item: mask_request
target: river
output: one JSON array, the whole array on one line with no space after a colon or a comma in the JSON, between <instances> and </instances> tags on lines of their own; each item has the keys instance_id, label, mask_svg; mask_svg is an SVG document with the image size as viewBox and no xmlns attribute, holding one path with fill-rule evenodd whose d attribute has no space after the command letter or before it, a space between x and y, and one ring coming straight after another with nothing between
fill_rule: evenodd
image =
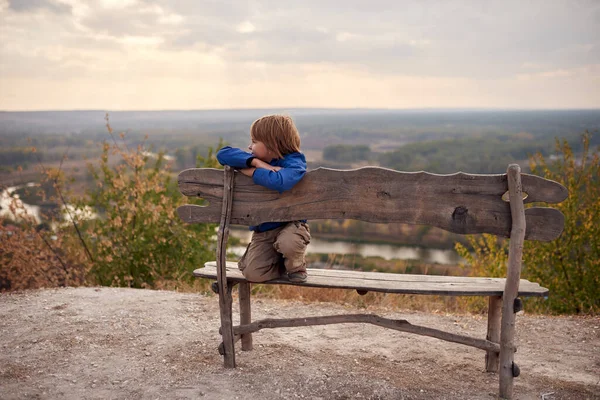
<instances>
[{"instance_id":1,"label":"river","mask_svg":"<svg viewBox=\"0 0 600 400\"><path fill-rule=\"evenodd\" d=\"M337 240L324 240L313 237L307 249L307 253L341 254L339 255L357 254L365 257L378 256L388 260L394 259L409 260L419 260L425 263L434 263L448 265L455 265L464 260L453 250L424 248L413 246L407 246L384 244L357 243ZM14 192L24 187L35 187L33 182L26 185L7 188L0 193L0 216L14 219L9 207L14 198L22 206L25 213L32 216L39 224L41 219L39 206L23 203ZM246 230L232 229L229 234L240 239L243 245L238 246L232 246L229 250L238 256L242 256L251 237L251 232ZM89 208L84 215L79 214L78 217L88 219L97 217L95 213ZM63 208L64 219L68 221L68 215ZM75 212L70 207L71 215Z\"/></svg>"},{"instance_id":2,"label":"river","mask_svg":"<svg viewBox=\"0 0 600 400\"><path fill-rule=\"evenodd\" d=\"M14 192L24 187L28 187L32 188L40 185L34 183L27 183L29 184L12 187L8 187L0 193L0 217L19 220L27 216L33 218L37 224L41 223L40 208L39 206L26 204L20 200L19 195ZM14 213L11 209L11 205L14 205Z\"/></svg>"},{"instance_id":3,"label":"river","mask_svg":"<svg viewBox=\"0 0 600 400\"><path fill-rule=\"evenodd\" d=\"M9 187L0 192L0 217L18 221L26 218L30 218L34 220L36 224L40 224L42 221L40 206L27 204L21 200L17 190L27 187L30 188L39 187L39 184L31 182L24 185ZM76 216L77 220L88 219L93 219L98 216L91 208L87 206L83 209L76 208L71 205L61 206L61 210L63 222L70 223L70 216ZM14 210L11 210L11 206L14 206Z\"/></svg>"}]
</instances>

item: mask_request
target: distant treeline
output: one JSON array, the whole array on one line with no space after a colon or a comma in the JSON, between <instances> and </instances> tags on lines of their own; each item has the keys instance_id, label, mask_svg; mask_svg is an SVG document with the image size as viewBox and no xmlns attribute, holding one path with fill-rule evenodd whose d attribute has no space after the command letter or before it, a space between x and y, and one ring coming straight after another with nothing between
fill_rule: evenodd
<instances>
[{"instance_id":1,"label":"distant treeline","mask_svg":"<svg viewBox=\"0 0 600 400\"><path fill-rule=\"evenodd\" d=\"M134 149L143 144L144 148L155 153L162 152L174 157L173 169L179 170L196 166L198 158L222 139L229 144L243 148L248 144L250 123L259 116L275 112L289 113L295 120L301 135L302 149L313 154L311 168L322 166L337 168L350 168L358 165L373 164L404 171L425 170L438 173L452 173L458 171L477 173L502 173L509 162L525 161L528 156L539 151L551 156L555 137L566 138L576 152L578 140L584 130L597 131L600 127L600 110L528 111L514 111L442 110L436 111L296 109L286 110L236 110L137 112L110 112L110 123L118 140L122 132L129 148ZM24 113L0 112L0 166L13 168L19 165L36 161L37 157L27 153L26 148L35 147L41 159L46 161L59 160L66 154L71 161L98 157L98 143L105 141L114 143L106 128L105 112L98 110L75 112L38 112ZM315 155L323 151L321 161ZM596 134L592 139L598 141Z\"/></svg>"},{"instance_id":2,"label":"distant treeline","mask_svg":"<svg viewBox=\"0 0 600 400\"><path fill-rule=\"evenodd\" d=\"M391 169L406 171L418 171L422 170L435 173L451 173L459 171L474 173L503 173L509 163L525 161L531 156L539 152L545 156L552 156L556 140L548 137L540 139L528 134L517 134L515 135L495 135L490 137L460 138L449 140L440 140L410 143L393 151L381 153L372 152L368 146L362 145L339 145L327 146L323 151L323 165L341 168L349 168L354 163L369 161ZM580 151L580 141L581 134L572 134L561 140L567 140L576 152ZM600 145L600 135L594 135L592 146Z\"/></svg>"},{"instance_id":3,"label":"distant treeline","mask_svg":"<svg viewBox=\"0 0 600 400\"><path fill-rule=\"evenodd\" d=\"M368 160L371 158L371 151L368 145L358 145L354 146L350 145L334 145L332 146L327 146L323 151L323 161L327 162L327 160L342 163L349 163Z\"/></svg>"}]
</instances>

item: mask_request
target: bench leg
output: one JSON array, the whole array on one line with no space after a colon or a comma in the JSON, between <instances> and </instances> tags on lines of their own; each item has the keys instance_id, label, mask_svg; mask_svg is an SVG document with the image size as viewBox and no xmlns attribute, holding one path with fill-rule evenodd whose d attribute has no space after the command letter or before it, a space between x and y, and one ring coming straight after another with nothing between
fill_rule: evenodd
<instances>
[{"instance_id":1,"label":"bench leg","mask_svg":"<svg viewBox=\"0 0 600 400\"><path fill-rule=\"evenodd\" d=\"M522 257L526 225L520 169L518 164L510 164L507 170L507 176L512 223L510 237L506 282L503 294L502 305L501 330L499 364L499 397L506 399L513 399L513 392L514 378L520 375L520 371L514 360L514 355L516 348L514 341L515 331L515 300L518 296L521 270L522 266Z\"/></svg>"},{"instance_id":2,"label":"bench leg","mask_svg":"<svg viewBox=\"0 0 600 400\"><path fill-rule=\"evenodd\" d=\"M501 330L500 328L501 320L502 300L502 296L490 296L489 299L488 322L486 340L496 343L500 343L500 334ZM485 355L486 368L486 372L498 372L499 358L499 352L489 351Z\"/></svg>"},{"instance_id":3,"label":"bench leg","mask_svg":"<svg viewBox=\"0 0 600 400\"><path fill-rule=\"evenodd\" d=\"M250 300L251 294L250 287L250 283L246 282L240 282L238 292L239 290L240 316L240 325L246 325L251 323L251 304ZM252 337L252 333L241 334L242 350L245 351L251 351L253 348Z\"/></svg>"},{"instance_id":4,"label":"bench leg","mask_svg":"<svg viewBox=\"0 0 600 400\"><path fill-rule=\"evenodd\" d=\"M233 334L232 313L232 288L229 284L224 291L220 286L219 289L219 302L221 321L221 327L220 331L222 336L224 363L225 368L236 368L235 357L235 339Z\"/></svg>"}]
</instances>

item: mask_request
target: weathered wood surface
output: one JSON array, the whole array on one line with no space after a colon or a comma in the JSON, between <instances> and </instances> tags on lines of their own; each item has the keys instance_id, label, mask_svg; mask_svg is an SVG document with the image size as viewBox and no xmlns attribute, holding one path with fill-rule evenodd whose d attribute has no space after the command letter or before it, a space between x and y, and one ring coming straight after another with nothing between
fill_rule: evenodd
<instances>
[{"instance_id":1,"label":"weathered wood surface","mask_svg":"<svg viewBox=\"0 0 600 400\"><path fill-rule=\"evenodd\" d=\"M238 291L239 295L240 321L242 325L251 323L251 296L250 283L246 282L240 282ZM251 351L253 347L252 333L246 333L241 336L242 344L242 351Z\"/></svg>"},{"instance_id":2,"label":"weathered wood surface","mask_svg":"<svg viewBox=\"0 0 600 400\"><path fill-rule=\"evenodd\" d=\"M510 203L512 218L512 228L509 249L506 284L503 297L499 362L499 393L501 398L513 399L513 364L516 348L514 343L515 323L514 300L519 294L521 267L526 224L522 194L523 189L520 171L520 167L516 164L511 164L507 169Z\"/></svg>"},{"instance_id":3,"label":"weathered wood surface","mask_svg":"<svg viewBox=\"0 0 600 400\"><path fill-rule=\"evenodd\" d=\"M284 277L267 282L267 283L296 285L310 287L354 289L390 293L443 295L456 296L463 295L502 296L506 279L500 278L439 276L429 275L394 274L386 273L315 269L308 269L308 280L304 283L292 283ZM547 296L549 290L526 280L521 280L519 292L520 297ZM227 262L227 276L228 280L245 282L246 280L237 267L237 262ZM194 276L216 279L216 270L214 262L205 263L205 267L194 271Z\"/></svg>"},{"instance_id":4,"label":"weathered wood surface","mask_svg":"<svg viewBox=\"0 0 600 400\"><path fill-rule=\"evenodd\" d=\"M220 224L217 239L217 257L215 273L219 289L219 303L224 355L224 366L227 368L235 368L235 354L232 317L232 303L231 288L228 288L226 272L226 249L228 238L232 205L233 187L233 169L227 166L223 178L223 185L225 189L225 196L222 202L222 210L220 220Z\"/></svg>"},{"instance_id":5,"label":"weathered wood surface","mask_svg":"<svg viewBox=\"0 0 600 400\"><path fill-rule=\"evenodd\" d=\"M255 332L267 328L295 327L347 323L369 323L386 328L427 336L433 337L448 341L482 349L488 351L499 352L499 345L490 341L451 333L431 328L411 324L405 320L394 320L385 318L372 314L349 314L345 315L339 315L281 319L267 319L256 321L250 324L233 327L235 334L241 334Z\"/></svg>"},{"instance_id":6,"label":"weathered wood surface","mask_svg":"<svg viewBox=\"0 0 600 400\"><path fill-rule=\"evenodd\" d=\"M489 296L488 321L486 339L491 342L496 343L500 342L501 327L500 320L501 322L502 297L498 296ZM498 372L499 352L488 351L485 358L486 364L486 372Z\"/></svg>"},{"instance_id":7,"label":"weathered wood surface","mask_svg":"<svg viewBox=\"0 0 600 400\"><path fill-rule=\"evenodd\" d=\"M453 232L463 234L490 233L505 237L510 237L511 220L510 205L501 198L508 190L506 174L496 175L476 175L461 173L450 175L437 175L424 172L407 173L374 167L368 167L344 171L321 168L308 172L301 182L291 190L281 194L253 183L251 179L239 173L235 173L235 190L231 224L254 225L264 222L306 219L354 219L380 223L394 222L435 226ZM178 209L179 216L187 223L206 222L219 222L223 195L222 178L223 172L215 169L188 169L179 174L179 188L184 195L201 197L209 201L208 206L186 205ZM526 210L527 225L526 240L550 241L558 237L564 228L564 217L560 211L551 208L536 207ZM523 174L523 189L528 195L524 202L560 202L567 197L567 188L557 183L537 176Z\"/></svg>"}]
</instances>

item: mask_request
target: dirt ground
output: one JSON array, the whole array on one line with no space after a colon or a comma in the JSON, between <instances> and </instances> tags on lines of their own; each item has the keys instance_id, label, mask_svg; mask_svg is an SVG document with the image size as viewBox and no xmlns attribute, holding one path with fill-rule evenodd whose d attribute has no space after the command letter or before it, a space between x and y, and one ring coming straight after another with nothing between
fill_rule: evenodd
<instances>
[{"instance_id":1,"label":"dirt ground","mask_svg":"<svg viewBox=\"0 0 600 400\"><path fill-rule=\"evenodd\" d=\"M363 324L351 324L265 330L254 334L254 352L236 352L237 370L225 370L216 349L220 341L217 297L161 291L107 288L67 288L0 294L0 399L38 398L43 399L307 399L494 399L498 389L497 375L484 372L484 352L470 347ZM550 317L519 315L517 319L518 347L516 361L521 368L521 376L516 378L515 393L517 399L600 399L600 318ZM464 330L478 337L485 337L486 320L480 316L438 314L399 310L367 310L389 318L407 319L411 323L458 332ZM256 298L253 302L253 318L329 315L337 313L355 313L361 310L334 304L310 304Z\"/></svg>"}]
</instances>

